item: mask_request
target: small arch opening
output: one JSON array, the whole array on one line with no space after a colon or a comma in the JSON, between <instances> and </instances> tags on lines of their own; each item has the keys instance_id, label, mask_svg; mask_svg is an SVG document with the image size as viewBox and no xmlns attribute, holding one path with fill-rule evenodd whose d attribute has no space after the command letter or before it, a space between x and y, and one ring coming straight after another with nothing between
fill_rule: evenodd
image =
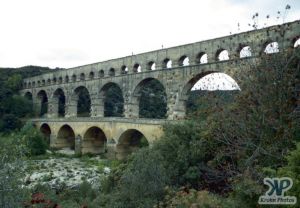
<instances>
[{"instance_id":1,"label":"small arch opening","mask_svg":"<svg viewBox=\"0 0 300 208\"><path fill-rule=\"evenodd\" d=\"M94 72L91 71L89 74L89 79L92 79L90 80L94 79Z\"/></svg>"},{"instance_id":2,"label":"small arch opening","mask_svg":"<svg viewBox=\"0 0 300 208\"><path fill-rule=\"evenodd\" d=\"M86 74L82 73L80 75L80 81L84 81L85 79L85 75Z\"/></svg>"},{"instance_id":3,"label":"small arch opening","mask_svg":"<svg viewBox=\"0 0 300 208\"><path fill-rule=\"evenodd\" d=\"M220 49L217 53L216 55L217 59L217 61L225 61L230 59L229 56L229 52L228 51L224 49Z\"/></svg>"},{"instance_id":4,"label":"small arch opening","mask_svg":"<svg viewBox=\"0 0 300 208\"><path fill-rule=\"evenodd\" d=\"M300 38L296 39L296 41L294 43L294 48L296 48L300 47Z\"/></svg>"},{"instance_id":5,"label":"small arch opening","mask_svg":"<svg viewBox=\"0 0 300 208\"><path fill-rule=\"evenodd\" d=\"M272 43L268 43L265 48L264 51L264 53L268 54L272 54L280 52L279 51L279 46L278 42L270 42Z\"/></svg>"},{"instance_id":6,"label":"small arch opening","mask_svg":"<svg viewBox=\"0 0 300 208\"><path fill-rule=\"evenodd\" d=\"M189 58L185 55L183 56L179 59L179 66L189 66Z\"/></svg>"},{"instance_id":7,"label":"small arch opening","mask_svg":"<svg viewBox=\"0 0 300 208\"><path fill-rule=\"evenodd\" d=\"M252 51L250 46L245 46L241 48L240 53L240 58L245 58L253 56L252 55Z\"/></svg>"},{"instance_id":8,"label":"small arch opening","mask_svg":"<svg viewBox=\"0 0 300 208\"><path fill-rule=\"evenodd\" d=\"M100 70L99 73L99 77L102 78L104 77L104 70Z\"/></svg>"},{"instance_id":9,"label":"small arch opening","mask_svg":"<svg viewBox=\"0 0 300 208\"><path fill-rule=\"evenodd\" d=\"M90 153L93 154L102 154L106 152L106 147L107 139L104 133L100 128L96 127L90 127L86 132L84 135L83 141L82 142L82 146L81 150L82 154Z\"/></svg>"},{"instance_id":10,"label":"small arch opening","mask_svg":"<svg viewBox=\"0 0 300 208\"><path fill-rule=\"evenodd\" d=\"M47 79L47 85L51 85L51 79Z\"/></svg>"},{"instance_id":11,"label":"small arch opening","mask_svg":"<svg viewBox=\"0 0 300 208\"><path fill-rule=\"evenodd\" d=\"M58 80L59 84L62 84L63 80L62 76L61 78L60 76Z\"/></svg>"},{"instance_id":12,"label":"small arch opening","mask_svg":"<svg viewBox=\"0 0 300 208\"><path fill-rule=\"evenodd\" d=\"M114 68L110 68L109 72L109 76L115 76L115 69Z\"/></svg>"},{"instance_id":13,"label":"small arch opening","mask_svg":"<svg viewBox=\"0 0 300 208\"><path fill-rule=\"evenodd\" d=\"M65 76L65 83L69 83L69 76Z\"/></svg>"},{"instance_id":14,"label":"small arch opening","mask_svg":"<svg viewBox=\"0 0 300 208\"><path fill-rule=\"evenodd\" d=\"M57 78L55 76L52 80L53 84L56 84L57 82Z\"/></svg>"},{"instance_id":15,"label":"small arch opening","mask_svg":"<svg viewBox=\"0 0 300 208\"><path fill-rule=\"evenodd\" d=\"M46 82L45 80L42 80L42 86L45 86Z\"/></svg>"},{"instance_id":16,"label":"small arch opening","mask_svg":"<svg viewBox=\"0 0 300 208\"><path fill-rule=\"evenodd\" d=\"M199 64L204 64L208 63L208 55L206 53L202 52L198 54L197 59Z\"/></svg>"},{"instance_id":17,"label":"small arch opening","mask_svg":"<svg viewBox=\"0 0 300 208\"><path fill-rule=\"evenodd\" d=\"M127 74L128 72L128 67L124 65L121 67L121 74Z\"/></svg>"},{"instance_id":18,"label":"small arch opening","mask_svg":"<svg viewBox=\"0 0 300 208\"><path fill-rule=\"evenodd\" d=\"M151 70L155 70L156 68L155 62L151 61L148 63L148 65L147 69L151 71Z\"/></svg>"},{"instance_id":19,"label":"small arch opening","mask_svg":"<svg viewBox=\"0 0 300 208\"><path fill-rule=\"evenodd\" d=\"M166 58L163 62L163 68L166 69L172 68L172 61L170 59Z\"/></svg>"},{"instance_id":20,"label":"small arch opening","mask_svg":"<svg viewBox=\"0 0 300 208\"><path fill-rule=\"evenodd\" d=\"M72 76L72 82L76 82L77 80L77 78L75 74L73 75Z\"/></svg>"},{"instance_id":21,"label":"small arch opening","mask_svg":"<svg viewBox=\"0 0 300 208\"><path fill-rule=\"evenodd\" d=\"M141 66L137 63L136 63L133 68L133 72L136 73L142 72L141 71Z\"/></svg>"}]
</instances>

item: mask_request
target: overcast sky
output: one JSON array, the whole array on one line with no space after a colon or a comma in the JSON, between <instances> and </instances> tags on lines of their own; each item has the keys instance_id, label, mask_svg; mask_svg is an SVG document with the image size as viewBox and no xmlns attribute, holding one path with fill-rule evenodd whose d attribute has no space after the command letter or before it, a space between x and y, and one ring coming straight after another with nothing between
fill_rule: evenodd
<instances>
[{"instance_id":1,"label":"overcast sky","mask_svg":"<svg viewBox=\"0 0 300 208\"><path fill-rule=\"evenodd\" d=\"M238 32L238 22L242 31L251 29L247 24L252 22L251 18L254 13L259 12L259 24L266 22L266 15L270 15L268 25L300 19L300 0L215 0L211 1L189 0L96 0L0 0L0 67L18 67L28 65L34 65L67 68L106 60L143 52L164 48L213 38ZM277 10L283 14L287 4L292 6L285 18L276 19Z\"/></svg>"}]
</instances>

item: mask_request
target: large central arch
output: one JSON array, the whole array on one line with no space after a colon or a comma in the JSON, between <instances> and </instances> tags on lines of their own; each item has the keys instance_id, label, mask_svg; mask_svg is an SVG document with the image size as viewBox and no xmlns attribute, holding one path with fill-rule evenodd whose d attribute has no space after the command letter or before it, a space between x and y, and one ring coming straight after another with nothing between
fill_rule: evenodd
<instances>
[{"instance_id":1,"label":"large central arch","mask_svg":"<svg viewBox=\"0 0 300 208\"><path fill-rule=\"evenodd\" d=\"M135 87L132 98L132 102L134 105L136 109L134 109L135 113L140 117L145 118L158 118L156 119L166 118L167 110L167 97L164 85L158 80L154 78L147 78L143 80Z\"/></svg>"},{"instance_id":2,"label":"large central arch","mask_svg":"<svg viewBox=\"0 0 300 208\"><path fill-rule=\"evenodd\" d=\"M107 139L103 131L98 127L93 126L95 127L90 127L85 133L82 141L81 152L83 154L87 153L98 154L105 153L106 151L106 147Z\"/></svg>"},{"instance_id":3,"label":"large central arch","mask_svg":"<svg viewBox=\"0 0 300 208\"><path fill-rule=\"evenodd\" d=\"M70 148L71 150L75 150L75 134L73 130L69 125L65 124L59 130L57 135L57 139L55 147L56 146L58 148Z\"/></svg>"},{"instance_id":4,"label":"large central arch","mask_svg":"<svg viewBox=\"0 0 300 208\"><path fill-rule=\"evenodd\" d=\"M149 143L143 133L142 134L139 130L133 129L129 129L124 132L121 135L118 141L116 148L117 156L116 154L117 159L124 159L130 154L138 149L142 147L149 146Z\"/></svg>"},{"instance_id":5,"label":"large central arch","mask_svg":"<svg viewBox=\"0 0 300 208\"><path fill-rule=\"evenodd\" d=\"M174 110L181 112L181 117L185 117L187 110L187 103L191 94L192 87L196 92L196 90L201 91L231 91L235 90L235 91L240 89L238 85L235 80L225 73L221 73L217 71L206 71L208 72L203 72L198 74L187 80L179 96L178 102L176 104L176 109ZM232 86L231 87L225 86L227 85L223 84L227 82L232 82ZM208 77L210 77L204 81L206 83L200 83L202 79L203 80ZM198 89L196 89L196 84L200 85ZM194 94L197 95L197 93ZM221 77L216 77L219 76ZM231 88L233 89L228 89Z\"/></svg>"},{"instance_id":6,"label":"large central arch","mask_svg":"<svg viewBox=\"0 0 300 208\"><path fill-rule=\"evenodd\" d=\"M102 87L100 91L100 96L101 100L100 101L102 105L104 108L104 117L123 117L124 109L124 101L122 89L120 88L118 84L110 82L109 82Z\"/></svg>"},{"instance_id":7,"label":"large central arch","mask_svg":"<svg viewBox=\"0 0 300 208\"><path fill-rule=\"evenodd\" d=\"M91 113L91 101L90 94L87 88L83 86L79 86L81 87L77 87L74 92L75 92L75 99L77 103L77 117L90 117Z\"/></svg>"}]
</instances>

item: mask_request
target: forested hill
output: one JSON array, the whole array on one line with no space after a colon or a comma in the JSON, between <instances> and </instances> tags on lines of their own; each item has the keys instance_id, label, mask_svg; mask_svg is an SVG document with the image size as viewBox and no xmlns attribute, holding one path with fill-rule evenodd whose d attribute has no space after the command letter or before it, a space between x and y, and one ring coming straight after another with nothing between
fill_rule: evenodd
<instances>
[{"instance_id":1,"label":"forested hill","mask_svg":"<svg viewBox=\"0 0 300 208\"><path fill-rule=\"evenodd\" d=\"M0 81L5 80L9 77L15 74L18 74L22 76L22 78L24 78L39 75L45 73L52 72L57 70L61 70L63 68L58 68L52 69L48 67L34 66L33 66L29 65L31 66L27 66L16 68L4 68L0 67Z\"/></svg>"},{"instance_id":2,"label":"forested hill","mask_svg":"<svg viewBox=\"0 0 300 208\"><path fill-rule=\"evenodd\" d=\"M24 78L38 75L52 71L61 70L60 68L50 69L49 67L29 66L17 68L0 68L0 132L5 132L13 130L22 126L21 118L31 114L32 112L32 105L24 98L18 95L18 90L19 92L21 85L23 77Z\"/></svg>"}]
</instances>

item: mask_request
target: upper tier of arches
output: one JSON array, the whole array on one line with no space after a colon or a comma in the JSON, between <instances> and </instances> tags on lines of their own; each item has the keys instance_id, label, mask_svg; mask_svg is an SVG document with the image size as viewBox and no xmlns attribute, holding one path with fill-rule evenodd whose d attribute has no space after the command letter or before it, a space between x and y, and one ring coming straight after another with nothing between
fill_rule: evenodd
<instances>
[{"instance_id":1,"label":"upper tier of arches","mask_svg":"<svg viewBox=\"0 0 300 208\"><path fill-rule=\"evenodd\" d=\"M33 88L42 86L84 81L117 76L126 76L130 74L160 70L171 68L185 67L193 65L216 63L220 61L261 56L263 54L267 54L276 53L288 48L292 48L299 47L300 33L300 20L295 22L254 31L246 32L225 37L169 48L111 60L93 64L82 66L25 79L23 83L23 88ZM289 34L287 32L282 42L277 28L287 27L284 29L289 29Z\"/></svg>"}]
</instances>

